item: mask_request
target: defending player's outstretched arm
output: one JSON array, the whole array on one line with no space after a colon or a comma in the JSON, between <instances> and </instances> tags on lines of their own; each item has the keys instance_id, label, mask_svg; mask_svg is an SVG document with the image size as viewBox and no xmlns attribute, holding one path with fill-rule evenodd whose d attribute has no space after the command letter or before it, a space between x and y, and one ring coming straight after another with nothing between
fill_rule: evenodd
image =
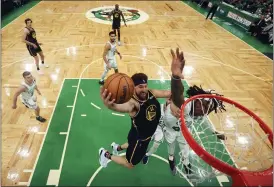
<instances>
[{"instance_id":1,"label":"defending player's outstretched arm","mask_svg":"<svg viewBox=\"0 0 274 187\"><path fill-rule=\"evenodd\" d=\"M169 90L150 90L156 98L170 98L171 95L171 91Z\"/></svg>"},{"instance_id":2,"label":"defending player's outstretched arm","mask_svg":"<svg viewBox=\"0 0 274 187\"><path fill-rule=\"evenodd\" d=\"M184 88L182 83L181 80L182 79L184 78L182 73L185 63L183 52L179 53L179 48L177 48L176 51L176 56L173 50L171 50L172 59L171 70L172 74L171 83L171 90L172 96L171 98L174 104L175 104L179 109L181 106L184 102Z\"/></svg>"}]
</instances>

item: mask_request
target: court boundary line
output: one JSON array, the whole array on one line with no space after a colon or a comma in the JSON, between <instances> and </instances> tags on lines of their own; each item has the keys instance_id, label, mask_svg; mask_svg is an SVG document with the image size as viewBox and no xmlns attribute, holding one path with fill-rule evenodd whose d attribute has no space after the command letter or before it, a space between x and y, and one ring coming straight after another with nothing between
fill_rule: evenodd
<instances>
[{"instance_id":1,"label":"court boundary line","mask_svg":"<svg viewBox=\"0 0 274 187\"><path fill-rule=\"evenodd\" d=\"M47 126L47 128L44 135L42 142L40 146L39 151L36 157L34 165L33 165L31 174L28 181L28 185L26 186L30 186L30 184L31 182L36 169L37 164L42 150L44 145L45 141L49 128L50 128L53 115L55 112L56 107L60 97L61 91L63 90L64 82L65 84L65 79L63 79L61 86L58 93L57 99L56 99L54 107L52 112L51 115L49 122Z\"/></svg>"},{"instance_id":2,"label":"court boundary line","mask_svg":"<svg viewBox=\"0 0 274 187\"><path fill-rule=\"evenodd\" d=\"M39 0L41 1L39 2L35 5L26 11L22 14L17 17L6 25L2 28L1 29L2 33L6 27L15 21L20 17L24 15L35 7L42 2L43 2L43 0Z\"/></svg>"},{"instance_id":3,"label":"court boundary line","mask_svg":"<svg viewBox=\"0 0 274 187\"><path fill-rule=\"evenodd\" d=\"M95 172L93 174L89 180L86 186L87 187L89 187L95 178L98 174L103 168L102 166L99 166ZM180 171L177 167L176 165L176 170L181 173L184 177L184 178L192 187L194 186L192 182L185 176L185 174ZM159 159L160 160L161 160L166 163L169 164L168 160L167 160L164 158L158 155L154 154L150 155L152 156ZM119 156L125 156L126 154L126 152L119 154ZM112 160L108 160L108 163L113 162ZM168 169L167 170L168 172Z\"/></svg>"},{"instance_id":4,"label":"court boundary line","mask_svg":"<svg viewBox=\"0 0 274 187\"><path fill-rule=\"evenodd\" d=\"M224 28L219 25L212 20L211 22L212 22L223 30L227 32L231 35L244 43L250 47L254 50L255 50L261 54L262 55L269 60L271 60L273 63L273 59L270 58L265 55L261 52L259 51L255 48L247 43L243 40L242 40L238 37L232 33L228 31ZM180 0L180 2L181 2L189 7L196 12L203 16L204 19L206 17L201 13L193 8L187 4Z\"/></svg>"}]
</instances>

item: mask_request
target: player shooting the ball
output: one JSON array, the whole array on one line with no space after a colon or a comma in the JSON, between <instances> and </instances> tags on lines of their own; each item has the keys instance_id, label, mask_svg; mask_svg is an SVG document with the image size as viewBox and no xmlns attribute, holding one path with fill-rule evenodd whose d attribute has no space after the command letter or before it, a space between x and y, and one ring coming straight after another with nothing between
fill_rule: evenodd
<instances>
[{"instance_id":1,"label":"player shooting the ball","mask_svg":"<svg viewBox=\"0 0 274 187\"><path fill-rule=\"evenodd\" d=\"M129 132L127 137L128 141L122 145L116 144L114 141L111 145L113 150L113 154L112 154L104 148L100 148L99 153L99 162L102 167L107 167L108 160L112 160L112 161L125 167L131 169L141 161L146 153L148 145L149 145L151 138L155 132L160 120L161 115L161 111L160 104L156 98L166 98L170 97L170 91L164 90L153 90L149 89L147 84L148 78L144 73L136 73L131 78L134 83L134 93L132 97L128 102L121 104L116 104L114 99L111 101L111 93L108 93L108 90L101 88L100 94L105 106L114 111L124 113L128 113L131 118L131 128ZM126 156L118 156L118 152L126 149Z\"/></svg>"}]
</instances>

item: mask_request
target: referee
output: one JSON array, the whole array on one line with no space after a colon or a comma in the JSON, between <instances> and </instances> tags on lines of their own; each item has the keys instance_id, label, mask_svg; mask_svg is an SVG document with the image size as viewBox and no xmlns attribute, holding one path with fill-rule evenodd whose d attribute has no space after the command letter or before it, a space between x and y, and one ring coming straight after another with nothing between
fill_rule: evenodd
<instances>
[{"instance_id":1,"label":"referee","mask_svg":"<svg viewBox=\"0 0 274 187\"><path fill-rule=\"evenodd\" d=\"M212 20L214 15L216 12L219 6L222 2L222 0L213 0L209 1L212 3L212 6L209 11L206 18L207 20L210 14L211 14L211 18L210 19Z\"/></svg>"}]
</instances>

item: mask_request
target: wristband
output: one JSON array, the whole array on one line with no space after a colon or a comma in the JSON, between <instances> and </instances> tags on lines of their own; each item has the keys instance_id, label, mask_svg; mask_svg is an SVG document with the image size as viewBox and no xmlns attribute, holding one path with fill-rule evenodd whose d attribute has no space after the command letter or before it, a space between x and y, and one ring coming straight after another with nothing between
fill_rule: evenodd
<instances>
[{"instance_id":1,"label":"wristband","mask_svg":"<svg viewBox=\"0 0 274 187\"><path fill-rule=\"evenodd\" d=\"M181 80L181 78L179 76L171 75L172 79L177 80Z\"/></svg>"}]
</instances>

